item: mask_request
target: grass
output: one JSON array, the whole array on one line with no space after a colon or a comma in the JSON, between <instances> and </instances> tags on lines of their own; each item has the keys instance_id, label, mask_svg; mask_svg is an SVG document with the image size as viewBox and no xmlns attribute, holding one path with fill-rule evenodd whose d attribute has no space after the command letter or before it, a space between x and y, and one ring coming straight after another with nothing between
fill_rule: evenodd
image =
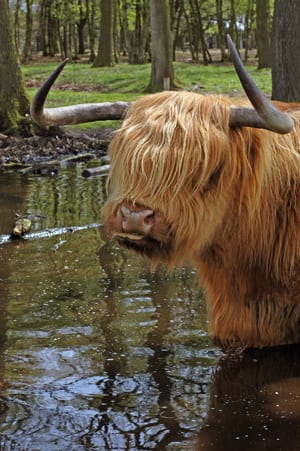
<instances>
[{"instance_id":1,"label":"grass","mask_svg":"<svg viewBox=\"0 0 300 451\"><path fill-rule=\"evenodd\" d=\"M150 80L151 64L139 65L119 64L113 67L93 68L87 63L68 63L59 77L49 94L47 101L47 107L84 103L124 100L132 101L145 94L145 91ZM177 62L174 65L176 80L179 88L202 93L207 92L211 93L224 94L245 95L233 67L227 64L221 65L212 64L207 66ZM26 83L28 93L31 98L41 84L57 66L57 62L48 62L23 65L22 70ZM246 68L256 83L267 96L271 93L271 73L269 69L258 70L252 65ZM110 121L104 124L110 126L114 123Z\"/></svg>"},{"instance_id":2,"label":"grass","mask_svg":"<svg viewBox=\"0 0 300 451\"><path fill-rule=\"evenodd\" d=\"M180 84L183 89L220 94L232 94L233 92L237 94L245 95L235 71L233 67L229 65L210 65L206 66L192 65L180 63L175 63L175 72ZM246 67L251 76L265 94L271 94L271 70L269 69L257 70L255 66L251 65Z\"/></svg>"}]
</instances>

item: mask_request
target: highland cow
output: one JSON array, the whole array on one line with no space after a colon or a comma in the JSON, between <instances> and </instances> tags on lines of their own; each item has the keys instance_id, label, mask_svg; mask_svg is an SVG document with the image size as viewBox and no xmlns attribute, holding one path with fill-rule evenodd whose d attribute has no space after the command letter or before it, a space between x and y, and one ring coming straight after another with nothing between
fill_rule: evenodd
<instances>
[{"instance_id":1,"label":"highland cow","mask_svg":"<svg viewBox=\"0 0 300 451\"><path fill-rule=\"evenodd\" d=\"M200 280L206 290L210 330L214 341L224 349L240 349L271 346L300 342L300 146L300 105L279 103L275 105L266 99L246 73L229 39L234 65L253 107L247 101L212 95L203 95L187 92L164 92L146 96L130 105L122 126L111 142L109 151L111 163L108 185L108 198L104 208L104 222L108 235L126 247L148 258L155 264L163 263L171 267L189 261L197 268ZM103 119L105 114L99 106L68 107L44 110L43 105L47 93L61 69L60 67L33 101L32 114L34 119L43 124L59 124L89 120L78 111L88 111L88 117ZM119 117L128 106L120 103L112 106L120 110L111 114Z\"/></svg>"}]
</instances>

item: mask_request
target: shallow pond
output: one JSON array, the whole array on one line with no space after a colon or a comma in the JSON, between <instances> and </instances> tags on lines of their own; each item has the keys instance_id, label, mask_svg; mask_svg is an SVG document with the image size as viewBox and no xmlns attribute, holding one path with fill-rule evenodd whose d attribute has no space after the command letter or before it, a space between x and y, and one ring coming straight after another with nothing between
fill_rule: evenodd
<instances>
[{"instance_id":1,"label":"shallow pond","mask_svg":"<svg viewBox=\"0 0 300 451\"><path fill-rule=\"evenodd\" d=\"M11 231L16 212L32 216L33 231L69 227L74 231L22 241L1 242L0 257L0 450L75 450L221 450L299 450L300 436L300 350L297 346L247 353L239 357L222 356L219 350L213 347L207 332L205 298L192 269L187 267L168 274L162 269L152 272L145 262L103 239L101 225L101 208L105 195L105 181L103 177L85 178L81 176L83 167L79 165L75 168L66 168L54 177L23 176L14 173L0 175L0 238ZM91 225L76 231L73 227Z\"/></svg>"}]
</instances>

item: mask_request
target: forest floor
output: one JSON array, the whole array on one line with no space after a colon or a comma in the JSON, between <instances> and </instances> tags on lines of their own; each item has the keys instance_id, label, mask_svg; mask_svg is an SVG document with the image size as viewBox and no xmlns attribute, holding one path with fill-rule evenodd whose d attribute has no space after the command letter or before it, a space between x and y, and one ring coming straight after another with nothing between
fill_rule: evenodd
<instances>
[{"instance_id":1,"label":"forest floor","mask_svg":"<svg viewBox=\"0 0 300 451\"><path fill-rule=\"evenodd\" d=\"M108 146L114 132L113 128L100 128L83 130L79 129L74 129L49 137L40 136L20 137L13 137L0 134L0 171L11 170L21 170L25 168L31 168L36 172L40 172L45 175L52 170L51 168L58 165L62 161L67 159L70 163L94 159L98 159L106 155Z\"/></svg>"}]
</instances>

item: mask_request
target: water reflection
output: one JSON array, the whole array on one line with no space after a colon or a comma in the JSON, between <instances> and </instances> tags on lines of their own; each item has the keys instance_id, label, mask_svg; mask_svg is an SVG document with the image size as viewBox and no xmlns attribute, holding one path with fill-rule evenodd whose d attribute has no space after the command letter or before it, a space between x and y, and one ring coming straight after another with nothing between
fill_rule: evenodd
<instances>
[{"instance_id":1,"label":"water reflection","mask_svg":"<svg viewBox=\"0 0 300 451\"><path fill-rule=\"evenodd\" d=\"M289 449L295 449L299 441L296 426L300 413L298 405L299 360L297 347L247 354L238 359L220 358L220 352L211 346L207 331L204 298L191 268L178 269L168 276L162 269L152 273L145 263L103 240L99 227L38 240L10 243L0 246L0 323L1 331L0 354L0 449L9 450L173 450L211 449L215 450L250 449L280 449L284 433L288 435ZM14 175L0 175L1 203L0 233L10 233L15 211L32 215L34 229L82 225L101 222L101 207L104 197L104 182L103 178L87 179L81 177L81 167L65 170L53 179Z\"/></svg>"},{"instance_id":2,"label":"water reflection","mask_svg":"<svg viewBox=\"0 0 300 451\"><path fill-rule=\"evenodd\" d=\"M207 417L199 433L197 449L214 451L225 450L295 450L299 449L300 437L300 346L295 345L263 350L250 351L237 358L224 358L220 361L214 376L210 392L210 403Z\"/></svg>"}]
</instances>

